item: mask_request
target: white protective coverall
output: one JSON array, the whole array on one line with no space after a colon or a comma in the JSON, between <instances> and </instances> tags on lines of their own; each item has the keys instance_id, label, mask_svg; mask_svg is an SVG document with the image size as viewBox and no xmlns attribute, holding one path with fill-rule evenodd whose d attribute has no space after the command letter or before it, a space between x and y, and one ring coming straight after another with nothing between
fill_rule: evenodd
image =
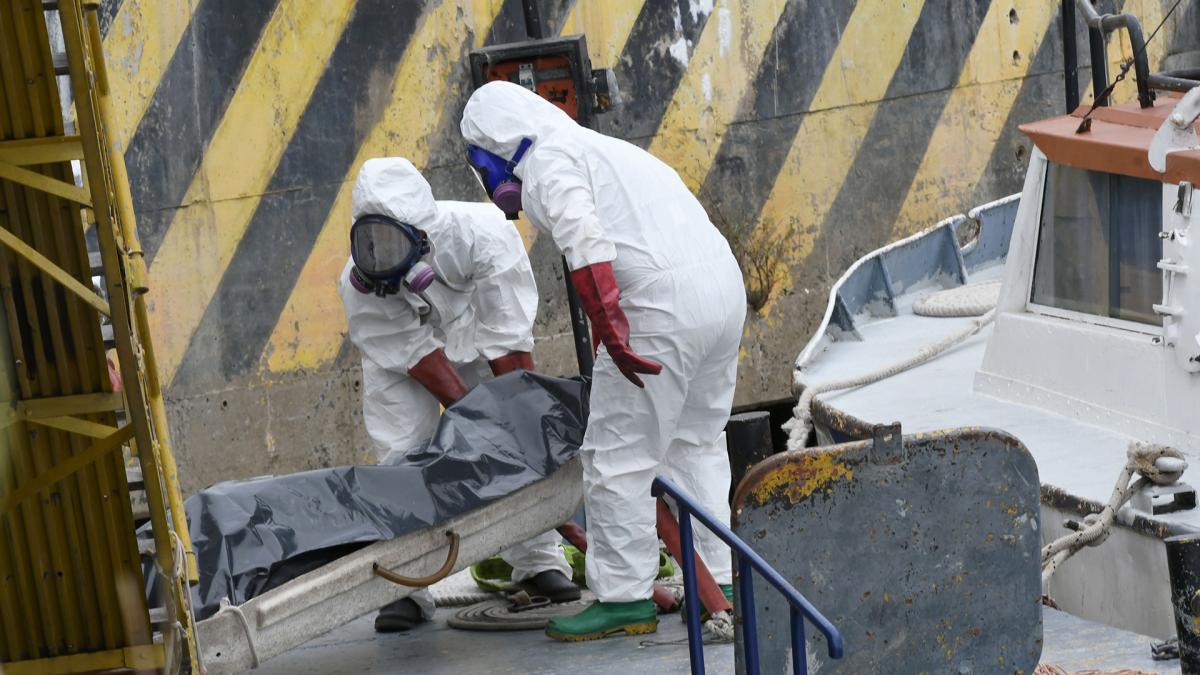
<instances>
[{"instance_id":1,"label":"white protective coverall","mask_svg":"<svg viewBox=\"0 0 1200 675\"><path fill-rule=\"evenodd\" d=\"M619 303L628 318L632 351L663 366L661 374L643 376L644 390L626 381L604 349L598 354L590 398L590 415L581 453L584 464L585 502L588 529L587 584L603 602L625 602L650 598L658 566L655 501L650 492L655 474L667 475L719 520L728 524L730 471L723 433L733 400L740 343L745 316L745 293L741 272L726 241L673 169L636 146L577 125L560 109L522 87L496 81L478 89L468 101L460 128L467 142L509 159L525 137L533 143L513 172L522 180L522 206L535 227L551 236L572 269L610 261L621 293ZM731 551L717 538L697 527L697 548L719 584L732 583Z\"/></svg>"},{"instance_id":2,"label":"white protective coverall","mask_svg":"<svg viewBox=\"0 0 1200 675\"><path fill-rule=\"evenodd\" d=\"M353 261L348 262L339 279L339 291L345 309L350 339L362 354L364 422L381 464L391 463L432 437L440 418L440 403L417 381L409 377L406 371L434 350L441 348L469 387L492 376L488 361L515 351L531 352L538 297L533 275L520 234L492 204L435 201L428 183L408 160L400 158L369 159L360 170L352 196L352 218L378 213L425 230L433 251L423 259L434 268L438 278L420 296L405 289L383 298L358 292L348 280ZM520 581L552 568L572 577L554 530L506 550L501 556L514 568L513 581ZM414 597L424 610L433 608L426 597Z\"/></svg>"}]
</instances>

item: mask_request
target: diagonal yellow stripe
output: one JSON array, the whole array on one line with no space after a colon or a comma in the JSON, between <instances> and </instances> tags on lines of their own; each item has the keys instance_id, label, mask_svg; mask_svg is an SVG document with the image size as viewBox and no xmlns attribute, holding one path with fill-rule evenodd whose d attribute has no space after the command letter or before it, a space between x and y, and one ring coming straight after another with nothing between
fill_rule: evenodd
<instances>
[{"instance_id":1,"label":"diagonal yellow stripe","mask_svg":"<svg viewBox=\"0 0 1200 675\"><path fill-rule=\"evenodd\" d=\"M285 0L277 6L179 209L151 267L150 321L162 380L169 384L204 313L297 126L299 120L352 11L354 0Z\"/></svg>"},{"instance_id":2,"label":"diagonal yellow stripe","mask_svg":"<svg viewBox=\"0 0 1200 675\"><path fill-rule=\"evenodd\" d=\"M786 0L719 0L706 24L689 61L688 70L677 88L650 146L650 152L677 170L691 189L697 189L705 177L719 149L728 123L733 120L743 95L753 82L755 72L786 4Z\"/></svg>"},{"instance_id":3,"label":"diagonal yellow stripe","mask_svg":"<svg viewBox=\"0 0 1200 675\"><path fill-rule=\"evenodd\" d=\"M561 34L568 35L583 33L587 34L589 55L594 68L614 68L618 59L640 12L645 0L578 0L571 9L564 23Z\"/></svg>"},{"instance_id":4,"label":"diagonal yellow stripe","mask_svg":"<svg viewBox=\"0 0 1200 675\"><path fill-rule=\"evenodd\" d=\"M424 51L410 62L407 54L392 86L392 99L386 114L360 150L274 330L264 356L266 368L275 372L316 367L333 359L342 345L347 328L337 291L337 277L349 256L347 234L351 190L359 167L368 158L387 155L403 155L421 167L427 162L431 150L427 140L448 123L457 134L457 120L444 120L444 101L451 97L450 87L457 79L450 71L453 58L425 59ZM561 29L564 35L586 31L591 39L589 50L594 66L615 63L640 11L642 0L578 0ZM501 0L473 0L472 26L464 26L462 19L449 10L432 14L420 28L415 44L432 45L448 54L458 54L459 46L468 40L463 30L472 29L473 47L481 47L502 4ZM529 245L534 235L528 225L519 220L517 225ZM410 91L430 91L439 93L414 102Z\"/></svg>"},{"instance_id":5,"label":"diagonal yellow stripe","mask_svg":"<svg viewBox=\"0 0 1200 675\"><path fill-rule=\"evenodd\" d=\"M808 255L818 230L847 175L904 53L925 0L907 0L898 4L893 0L860 0L849 19L839 43L824 72L818 89L802 122L760 215L761 226L772 232L795 231L788 239L788 265Z\"/></svg>"},{"instance_id":6,"label":"diagonal yellow stripe","mask_svg":"<svg viewBox=\"0 0 1200 675\"><path fill-rule=\"evenodd\" d=\"M322 230L273 331L266 351L267 367L274 371L317 366L334 358L343 341L346 327L337 287L338 276L348 257L348 229L350 222L350 197L356 175L364 160L378 156L404 156L419 167L427 163L438 130L450 124L457 134L456 120L448 120L445 102L454 98L452 88L462 79L454 73L455 64L465 58L463 44L481 46L502 4L501 0L475 0L472 17L465 23L455 2L445 2L428 13L412 38L392 83L386 112L360 148L324 224Z\"/></svg>"},{"instance_id":7,"label":"diagonal yellow stripe","mask_svg":"<svg viewBox=\"0 0 1200 675\"><path fill-rule=\"evenodd\" d=\"M179 44L199 0L124 0L104 41L105 56L111 90L113 118L107 121L115 130L121 148L125 148L150 103L159 83Z\"/></svg>"},{"instance_id":8,"label":"diagonal yellow stripe","mask_svg":"<svg viewBox=\"0 0 1200 675\"><path fill-rule=\"evenodd\" d=\"M1058 3L1042 2L1028 3L1018 10L1014 21L1007 3L992 2L962 70L959 81L944 107L918 170L897 218L892 225L893 234L908 233L927 226L970 205L962 201L969 198L987 166L994 146L1001 135L1031 61L1056 15Z\"/></svg>"}]
</instances>

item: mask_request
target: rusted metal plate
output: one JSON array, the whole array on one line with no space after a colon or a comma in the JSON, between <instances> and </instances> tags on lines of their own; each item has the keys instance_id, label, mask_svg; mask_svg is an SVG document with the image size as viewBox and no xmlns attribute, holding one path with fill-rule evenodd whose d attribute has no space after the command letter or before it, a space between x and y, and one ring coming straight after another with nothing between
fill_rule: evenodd
<instances>
[{"instance_id":1,"label":"rusted metal plate","mask_svg":"<svg viewBox=\"0 0 1200 675\"><path fill-rule=\"evenodd\" d=\"M821 636L808 633L810 672L871 672L1030 673L1036 665L1042 648L1040 564L1039 478L1035 462L1020 441L1000 431L965 429L901 437L899 426L876 427L874 439L777 455L755 466L739 486L734 501L733 528L843 632L846 656L841 661L827 661ZM764 584L755 585L762 673L790 673L788 609L781 596Z\"/></svg>"}]
</instances>

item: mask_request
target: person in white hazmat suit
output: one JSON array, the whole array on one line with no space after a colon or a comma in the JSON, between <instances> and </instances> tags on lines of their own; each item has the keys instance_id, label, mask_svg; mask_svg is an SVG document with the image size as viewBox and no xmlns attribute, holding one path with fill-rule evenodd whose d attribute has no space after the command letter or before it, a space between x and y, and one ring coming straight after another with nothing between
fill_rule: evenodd
<instances>
[{"instance_id":1,"label":"person in white hazmat suit","mask_svg":"<svg viewBox=\"0 0 1200 675\"><path fill-rule=\"evenodd\" d=\"M598 353L590 396L591 408L581 453L584 469L588 546L585 579L599 600L577 615L552 620L546 631L552 638L575 641L600 638L617 632L644 633L657 630L656 607L650 599L658 565L655 500L650 493L655 474L665 474L723 523L729 520L730 471L723 433L733 401L738 356L746 309L743 277L729 245L673 169L638 147L580 126L556 106L514 83L492 81L476 90L467 103L461 123L469 160L493 200L510 216L523 209L534 226L551 237L564 256L602 351ZM731 550L704 529L698 529L696 536L698 552L728 597L733 595Z\"/></svg>"},{"instance_id":2,"label":"person in white hazmat suit","mask_svg":"<svg viewBox=\"0 0 1200 675\"><path fill-rule=\"evenodd\" d=\"M481 380L520 368L532 370L532 329L538 298L534 278L520 234L492 204L435 201L429 184L408 160L401 158L368 159L359 172L352 196L351 256L339 279L339 292L346 312L350 339L362 354L364 422L381 464L391 464L432 437L440 417L439 405L450 406ZM580 598L554 530L506 550L501 556L514 568L513 580L530 593L561 602ZM423 591L384 607L375 620L376 631L406 630L432 617L433 603L427 591Z\"/></svg>"}]
</instances>

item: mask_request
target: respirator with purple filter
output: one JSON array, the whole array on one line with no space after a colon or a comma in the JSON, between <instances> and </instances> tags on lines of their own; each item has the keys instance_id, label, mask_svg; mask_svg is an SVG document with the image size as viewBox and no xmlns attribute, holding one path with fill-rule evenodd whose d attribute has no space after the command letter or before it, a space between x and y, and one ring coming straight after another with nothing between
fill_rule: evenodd
<instances>
[{"instance_id":1,"label":"respirator with purple filter","mask_svg":"<svg viewBox=\"0 0 1200 675\"><path fill-rule=\"evenodd\" d=\"M432 250L426 233L421 229L382 215L372 214L359 218L351 227L351 254L354 264L350 274L350 280L355 289L364 294L374 294L381 297L397 293L402 286L415 293L423 292L437 277L432 267L421 259Z\"/></svg>"},{"instance_id":2,"label":"respirator with purple filter","mask_svg":"<svg viewBox=\"0 0 1200 675\"><path fill-rule=\"evenodd\" d=\"M515 220L522 209L521 198L521 182L514 173L515 168L532 143L531 139L523 138L511 159L507 160L495 154L474 145L467 145L467 159L487 194L494 204L501 209L509 220Z\"/></svg>"}]
</instances>

